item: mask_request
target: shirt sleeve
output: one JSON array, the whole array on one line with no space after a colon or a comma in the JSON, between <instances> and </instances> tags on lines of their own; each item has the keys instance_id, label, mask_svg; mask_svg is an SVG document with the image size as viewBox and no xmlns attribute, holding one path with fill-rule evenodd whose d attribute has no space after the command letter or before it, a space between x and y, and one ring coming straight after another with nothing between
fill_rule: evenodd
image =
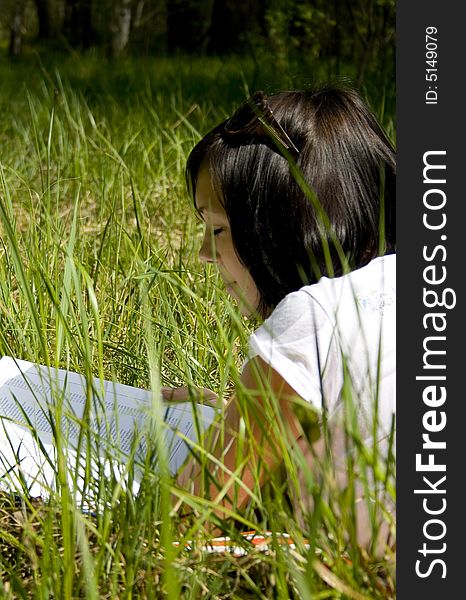
<instances>
[{"instance_id":1,"label":"shirt sleeve","mask_svg":"<svg viewBox=\"0 0 466 600\"><path fill-rule=\"evenodd\" d=\"M311 402L319 412L322 408L325 392L323 388L324 374L329 367L334 337L334 328L331 320L322 307L308 291L301 290L290 294L283 299L270 316L249 339L249 349L248 360L258 356L268 364L305 400ZM332 385L339 385L334 380Z\"/></svg>"}]
</instances>

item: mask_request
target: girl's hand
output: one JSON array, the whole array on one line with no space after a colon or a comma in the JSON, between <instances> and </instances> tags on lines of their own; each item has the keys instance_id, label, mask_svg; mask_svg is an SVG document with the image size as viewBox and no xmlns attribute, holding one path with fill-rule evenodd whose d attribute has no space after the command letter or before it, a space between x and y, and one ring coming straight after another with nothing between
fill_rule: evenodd
<instances>
[{"instance_id":1,"label":"girl's hand","mask_svg":"<svg viewBox=\"0 0 466 600\"><path fill-rule=\"evenodd\" d=\"M218 407L218 398L216 393L207 388L196 388L180 387L178 388L162 387L161 391L163 399L172 402L187 402L193 400L201 404L210 405L214 407Z\"/></svg>"}]
</instances>

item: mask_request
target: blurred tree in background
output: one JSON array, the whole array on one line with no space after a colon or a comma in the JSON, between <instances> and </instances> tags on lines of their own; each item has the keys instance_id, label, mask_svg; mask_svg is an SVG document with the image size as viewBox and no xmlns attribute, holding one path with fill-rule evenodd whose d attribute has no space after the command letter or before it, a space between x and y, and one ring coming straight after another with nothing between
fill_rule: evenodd
<instances>
[{"instance_id":1,"label":"blurred tree in background","mask_svg":"<svg viewBox=\"0 0 466 600\"><path fill-rule=\"evenodd\" d=\"M258 0L251 2L236 0L0 0L0 31L6 51L12 56L18 56L29 46L49 47L68 51L95 48L114 59L127 53L135 56L186 54L217 55L248 54L258 61L272 50L277 67L287 65L292 58L301 57L307 60L325 59L333 61L335 75L340 73L340 64L352 63L356 70L355 77L359 82L370 72L391 69L394 62L395 0Z\"/></svg>"}]
</instances>

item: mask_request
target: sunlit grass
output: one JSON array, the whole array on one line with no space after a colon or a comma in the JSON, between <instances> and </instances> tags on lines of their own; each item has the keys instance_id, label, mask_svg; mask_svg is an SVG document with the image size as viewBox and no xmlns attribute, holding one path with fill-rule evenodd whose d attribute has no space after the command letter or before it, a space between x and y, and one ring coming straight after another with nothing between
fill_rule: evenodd
<instances>
[{"instance_id":1,"label":"sunlit grass","mask_svg":"<svg viewBox=\"0 0 466 600\"><path fill-rule=\"evenodd\" d=\"M199 264L197 254L201 230L184 189L184 170L187 154L203 132L228 113L244 92L244 83L233 65L211 64L203 84L217 92L215 97L178 82L189 76L189 65L158 65L169 84L160 89L142 72L113 79L93 61L81 65L88 87L69 83L79 79L79 72L39 71L23 86L13 102L12 79L0 97L2 117L0 175L0 353L154 390L160 385L206 387L227 398L238 379L251 325L238 316L213 268ZM272 476L269 486L250 489L251 505L222 520L215 513L216 502L226 493L235 498L235 486L241 485L241 465L262 453L247 436L255 401L244 392L239 394L243 417L236 479L233 489L219 489L219 497L193 496L177 487L163 469L155 473L147 462L138 494L127 493L113 476L96 482L101 501L92 513L79 510L67 481L66 464L57 461L58 488L41 502L21 490L0 495L0 595L4 597L173 598L393 598L393 549L359 548L355 533L354 488L357 479L383 490L368 507L373 530L377 532L386 497L394 499L394 459L375 461L361 446L347 464L354 477L343 492L336 485L331 464L322 457L324 477L317 482L307 466L304 451L287 440L273 397L267 410L287 476ZM245 557L210 556L201 551L215 525L243 544L237 533L251 528L292 534L297 549L289 552L274 541L268 554L253 550ZM183 519L170 508L175 495L193 512ZM200 446L194 449L202 463L211 459ZM243 76L251 88L258 87L245 66ZM302 423L313 419L308 407L302 406ZM393 121L385 114L387 129L394 133ZM222 81L228 91L220 102ZM385 518L393 530L394 524L389 515ZM184 550L190 540L193 550Z\"/></svg>"}]
</instances>

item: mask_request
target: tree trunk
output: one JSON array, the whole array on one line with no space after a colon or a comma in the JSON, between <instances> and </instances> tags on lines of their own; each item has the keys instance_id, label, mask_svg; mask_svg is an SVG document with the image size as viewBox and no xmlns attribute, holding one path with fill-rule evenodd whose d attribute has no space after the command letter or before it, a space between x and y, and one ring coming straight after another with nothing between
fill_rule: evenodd
<instances>
[{"instance_id":1,"label":"tree trunk","mask_svg":"<svg viewBox=\"0 0 466 600\"><path fill-rule=\"evenodd\" d=\"M132 20L132 26L133 28L137 28L141 26L142 18L143 13L144 9L145 0L138 0L136 6L134 13L134 16Z\"/></svg>"},{"instance_id":2,"label":"tree trunk","mask_svg":"<svg viewBox=\"0 0 466 600\"><path fill-rule=\"evenodd\" d=\"M50 14L49 5L48 0L35 0L39 25L39 39L50 39L52 30Z\"/></svg>"},{"instance_id":3,"label":"tree trunk","mask_svg":"<svg viewBox=\"0 0 466 600\"><path fill-rule=\"evenodd\" d=\"M111 55L113 58L117 58L123 53L127 46L129 41L131 25L131 0L119 0L115 5L113 16L113 22L111 28L112 37L111 38Z\"/></svg>"},{"instance_id":4,"label":"tree trunk","mask_svg":"<svg viewBox=\"0 0 466 600\"><path fill-rule=\"evenodd\" d=\"M208 52L215 54L225 54L251 52L260 36L266 37L267 33L265 20L267 0L256 0L252 2L239 2L235 0L214 0L212 11L211 23L208 34Z\"/></svg>"},{"instance_id":5,"label":"tree trunk","mask_svg":"<svg viewBox=\"0 0 466 600\"><path fill-rule=\"evenodd\" d=\"M12 57L16 57L20 55L22 46L22 36L23 20L25 5L25 0L16 0L15 7L15 11L11 27L10 35L9 54Z\"/></svg>"},{"instance_id":6,"label":"tree trunk","mask_svg":"<svg viewBox=\"0 0 466 600\"><path fill-rule=\"evenodd\" d=\"M209 32L211 25L214 0L171 0L167 6L167 46L170 53L181 51L189 53L203 53L207 50L209 39Z\"/></svg>"},{"instance_id":7,"label":"tree trunk","mask_svg":"<svg viewBox=\"0 0 466 600\"><path fill-rule=\"evenodd\" d=\"M65 26L64 28L65 34L71 46L77 48L86 49L90 47L93 41L92 14L92 0L66 0L65 15Z\"/></svg>"}]
</instances>

